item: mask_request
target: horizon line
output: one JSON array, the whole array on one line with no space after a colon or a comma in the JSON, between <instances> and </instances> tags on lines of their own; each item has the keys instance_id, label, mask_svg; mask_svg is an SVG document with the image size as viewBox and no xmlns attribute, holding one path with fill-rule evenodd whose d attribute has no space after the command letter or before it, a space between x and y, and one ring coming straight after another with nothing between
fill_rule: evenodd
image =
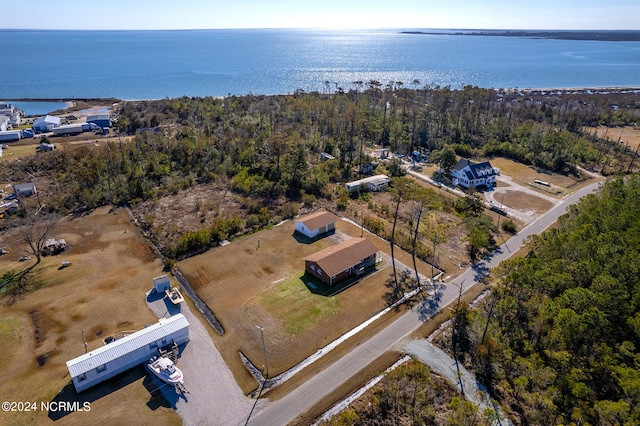
<instances>
[{"instance_id":1,"label":"horizon line","mask_svg":"<svg viewBox=\"0 0 640 426\"><path fill-rule=\"evenodd\" d=\"M306 30L329 31L336 31L343 30L347 31L394 30L400 31L413 30L456 31L515 31L530 32L534 31L541 32L596 32L600 31L611 32L640 32L640 28L632 29L615 29L593 28L589 29L583 28L579 29L563 28L546 29L540 28L455 28L433 27L227 27L225 28L0 28L0 32L7 31L206 31L229 30Z\"/></svg>"}]
</instances>

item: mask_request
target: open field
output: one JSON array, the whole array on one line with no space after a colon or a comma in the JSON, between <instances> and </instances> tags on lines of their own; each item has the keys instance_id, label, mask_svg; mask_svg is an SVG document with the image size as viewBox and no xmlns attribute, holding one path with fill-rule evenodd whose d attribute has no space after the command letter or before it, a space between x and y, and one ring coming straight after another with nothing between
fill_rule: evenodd
<instances>
[{"instance_id":1,"label":"open field","mask_svg":"<svg viewBox=\"0 0 640 426\"><path fill-rule=\"evenodd\" d=\"M574 190L581 185L591 181L588 175L582 175L577 178L573 176L568 176L555 173L516 162L512 160L504 158L493 158L489 160L494 167L498 167L503 175L511 177L513 181L523 186L533 189L542 194L552 196L559 198ZM556 194L556 191L550 191L544 188L531 185L536 179L548 182L555 187L559 187L560 193Z\"/></svg>"},{"instance_id":2,"label":"open field","mask_svg":"<svg viewBox=\"0 0 640 426\"><path fill-rule=\"evenodd\" d=\"M66 218L58 224L51 236L65 239L70 246L63 254L47 257L34 269L30 285L33 291L17 298L11 305L8 297L3 298L0 308L0 338L3 343L3 355L0 359L0 392L4 400L50 402L63 388L65 399L91 402L91 412L72 412L60 418L58 424L128 424L134 417L138 424L181 424L180 418L162 399L152 396L153 389L143 368L138 368L95 387L76 397L65 362L84 353L82 334L84 328L89 350L102 346L102 338L118 332L137 330L157 320L146 304L144 292L152 288L152 278L162 273L161 263L152 254L125 211L120 209L110 212L109 208L101 208L86 216L74 219ZM15 231L7 231L0 238L0 245L6 246L11 252L0 256L0 271L19 270L28 266L15 260L24 255ZM30 413L0 412L0 424L47 424L58 418L60 414L39 411ZM61 260L71 261L71 266L59 270Z\"/></svg>"},{"instance_id":3,"label":"open field","mask_svg":"<svg viewBox=\"0 0 640 426\"><path fill-rule=\"evenodd\" d=\"M256 388L257 383L242 364L239 354L240 350L260 369L264 363L263 350L257 325L263 326L268 360L270 378L281 373L386 307L383 297L386 290L384 284L392 270L387 263L380 265L377 271L336 295L328 297L313 293L301 279L304 263L303 258L348 236L359 237L361 229L340 219L335 234L308 244L293 237L294 224L291 220L278 226L237 240L226 246L213 249L205 253L180 262L178 266L202 299L210 306L225 329L225 335L215 337L216 344L244 391L248 393ZM390 253L388 242L367 233L368 238L383 252ZM396 249L396 259L411 266L411 256ZM431 272L429 265L419 261L418 271L426 275Z\"/></svg>"},{"instance_id":4,"label":"open field","mask_svg":"<svg viewBox=\"0 0 640 426\"><path fill-rule=\"evenodd\" d=\"M620 144L629 145L630 149L635 151L640 144L640 128L633 126L626 126L617 128L600 127L596 128L590 127L586 128L587 131L594 132L599 137L605 137L612 141L616 141L620 140Z\"/></svg>"}]
</instances>

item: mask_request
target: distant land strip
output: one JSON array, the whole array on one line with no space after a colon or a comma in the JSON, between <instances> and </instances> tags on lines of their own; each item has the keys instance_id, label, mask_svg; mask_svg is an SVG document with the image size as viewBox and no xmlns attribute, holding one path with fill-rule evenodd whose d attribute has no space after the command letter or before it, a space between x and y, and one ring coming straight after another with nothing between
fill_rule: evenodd
<instances>
[{"instance_id":1,"label":"distant land strip","mask_svg":"<svg viewBox=\"0 0 640 426\"><path fill-rule=\"evenodd\" d=\"M551 39L595 41L640 41L640 31L632 30L622 31L624 30L616 31L538 31L490 30L482 31L470 30L466 31L436 32L434 31L401 31L402 34L452 35L481 36L516 37Z\"/></svg>"}]
</instances>

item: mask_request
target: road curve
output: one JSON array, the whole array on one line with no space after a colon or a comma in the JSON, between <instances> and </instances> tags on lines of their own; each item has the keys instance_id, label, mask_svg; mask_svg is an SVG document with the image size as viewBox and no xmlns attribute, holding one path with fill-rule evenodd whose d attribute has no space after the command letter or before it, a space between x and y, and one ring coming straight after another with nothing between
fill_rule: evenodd
<instances>
[{"instance_id":1,"label":"road curve","mask_svg":"<svg viewBox=\"0 0 640 426\"><path fill-rule=\"evenodd\" d=\"M275 426L286 425L299 415L309 410L323 398L340 387L344 383L387 351L391 349L406 336L418 328L424 322L419 309L414 309L402 315L398 319L358 346L346 355L279 400L269 403L260 411L252 416L248 424ZM449 305L457 299L460 285L465 292L492 268L515 253L529 235L541 233L557 220L566 210L569 205L577 203L580 198L598 190L601 182L596 182L576 191L569 195L537 220L526 227L504 244L487 258L467 270L442 289L439 308Z\"/></svg>"}]
</instances>

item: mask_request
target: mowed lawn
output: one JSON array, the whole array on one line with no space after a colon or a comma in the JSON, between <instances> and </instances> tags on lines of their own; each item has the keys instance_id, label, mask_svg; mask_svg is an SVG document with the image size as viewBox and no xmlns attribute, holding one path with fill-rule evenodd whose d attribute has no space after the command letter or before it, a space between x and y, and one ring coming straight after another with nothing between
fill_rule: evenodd
<instances>
[{"instance_id":1,"label":"mowed lawn","mask_svg":"<svg viewBox=\"0 0 640 426\"><path fill-rule=\"evenodd\" d=\"M234 241L229 245L217 248L178 263L179 268L200 296L214 312L226 331L223 336L213 336L216 344L243 390L248 393L258 385L241 362L239 352L244 353L259 369L265 365L259 326L263 327L270 377L282 373L354 327L360 324L387 306L383 296L387 290L384 285L392 270L388 263L383 263L372 273L334 296L317 295L303 280L304 257L339 241L361 235L360 227L339 219L336 234L306 244L294 237L294 221L288 221L276 227ZM390 253L389 243L365 232L365 237L369 239L382 251ZM407 265L412 265L410 254L396 250L397 259ZM419 270L426 275L431 270L429 265L419 261Z\"/></svg>"},{"instance_id":2,"label":"mowed lawn","mask_svg":"<svg viewBox=\"0 0 640 426\"><path fill-rule=\"evenodd\" d=\"M158 320L145 303L145 292L152 288L152 277L162 274L162 264L154 257L124 210L102 208L82 218L62 220L51 236L65 239L70 246L67 251L56 256L44 257L42 263L36 267L32 276L32 286L39 288L17 298L13 303L5 297L0 306L0 340L3 344L3 352L0 358L0 393L5 401L36 401L39 410L30 412L0 412L0 424L14 425L27 424L128 424L134 419L136 424L181 424L181 419L162 398L157 397L143 367L137 368L77 395L72 385L65 362L84 353L82 330L85 335L89 350L102 346L102 339L117 332L137 330ZM10 253L0 256L0 271L20 270L35 260L20 263L15 260L24 254L16 234L9 231L0 236L0 246L8 247ZM59 414L40 411L40 402L59 401L55 400L91 402L90 412L72 412L58 419ZM70 267L59 269L62 259L72 262Z\"/></svg>"}]
</instances>

